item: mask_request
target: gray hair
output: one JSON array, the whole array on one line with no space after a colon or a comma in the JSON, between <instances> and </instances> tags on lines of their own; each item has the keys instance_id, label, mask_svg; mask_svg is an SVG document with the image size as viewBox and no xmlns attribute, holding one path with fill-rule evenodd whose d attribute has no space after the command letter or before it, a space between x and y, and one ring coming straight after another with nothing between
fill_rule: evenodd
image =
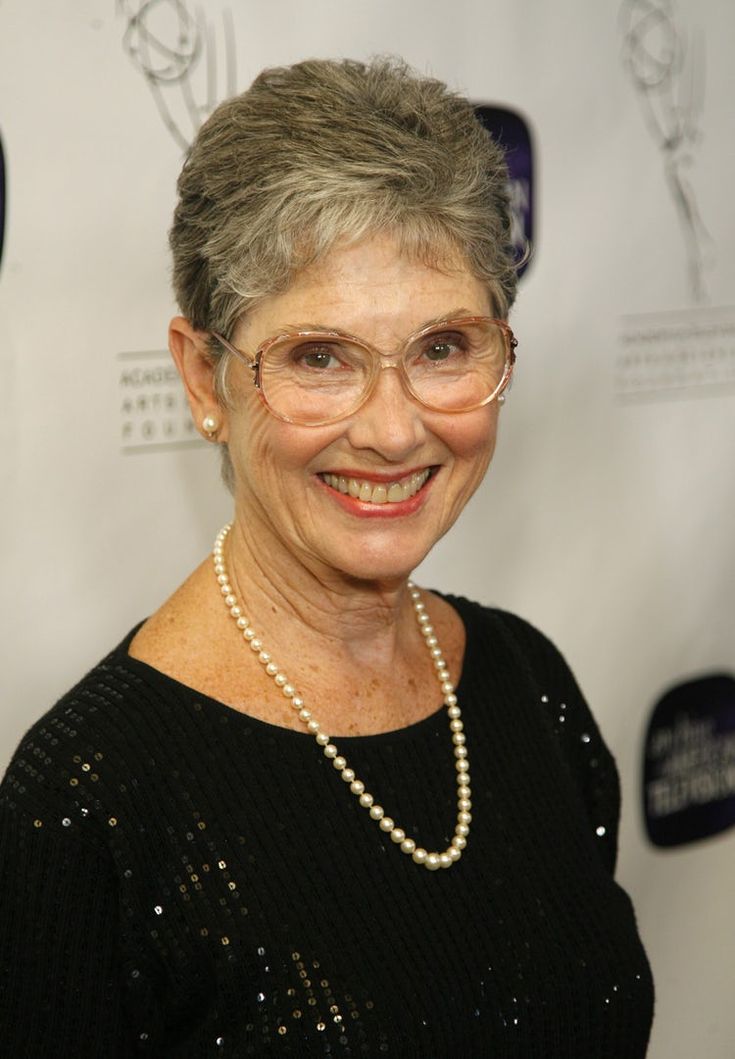
<instances>
[{"instance_id":1,"label":"gray hair","mask_svg":"<svg viewBox=\"0 0 735 1059\"><path fill-rule=\"evenodd\" d=\"M240 318L265 297L285 291L296 273L323 255L338 240L356 241L384 231L395 235L404 253L433 265L458 256L487 288L495 314L505 319L514 300L517 278L507 190L508 178L503 153L479 122L470 103L437 80L417 75L399 58L379 58L370 62L315 60L263 71L246 92L219 105L202 127L189 152L178 181L179 197L170 234L174 289L181 311L195 328L231 336ZM227 401L223 347L211 343L220 398Z\"/></svg>"}]
</instances>

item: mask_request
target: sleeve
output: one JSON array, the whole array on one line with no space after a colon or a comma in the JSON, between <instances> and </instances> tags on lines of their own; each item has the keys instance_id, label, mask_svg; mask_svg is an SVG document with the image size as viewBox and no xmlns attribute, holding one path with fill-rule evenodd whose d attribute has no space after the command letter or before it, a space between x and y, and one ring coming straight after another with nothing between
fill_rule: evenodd
<instances>
[{"instance_id":1,"label":"sleeve","mask_svg":"<svg viewBox=\"0 0 735 1059\"><path fill-rule=\"evenodd\" d=\"M126 1059L134 1054L132 1046L123 1043L125 1038L118 954L118 901L112 864L91 845L81 842L62 822L36 817L0 799L0 1033L3 1054L15 1056L53 1055L57 1059Z\"/></svg>"},{"instance_id":2,"label":"sleeve","mask_svg":"<svg viewBox=\"0 0 735 1059\"><path fill-rule=\"evenodd\" d=\"M538 705L554 732L564 759L584 804L595 843L608 871L613 875L616 867L621 795L617 767L573 674L560 652L542 633L515 615L499 612L502 622L521 654L524 668L537 696Z\"/></svg>"}]
</instances>

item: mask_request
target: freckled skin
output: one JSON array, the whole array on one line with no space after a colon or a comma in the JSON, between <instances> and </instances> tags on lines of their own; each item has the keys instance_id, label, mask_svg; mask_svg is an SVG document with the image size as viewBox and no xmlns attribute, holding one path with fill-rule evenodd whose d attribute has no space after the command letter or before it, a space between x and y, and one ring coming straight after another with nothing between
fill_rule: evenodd
<instances>
[{"instance_id":1,"label":"freckled skin","mask_svg":"<svg viewBox=\"0 0 735 1059\"><path fill-rule=\"evenodd\" d=\"M324 427L294 426L272 416L260 401L246 366L230 362L231 408L218 407L202 337L181 317L170 324L171 348L185 382L195 421L216 412L219 441L228 443L234 470L235 523L227 541L227 565L234 584L265 645L332 734L366 734L414 723L440 707L442 696L406 591L406 579L440 537L448 531L483 478L495 446L498 410L495 402L471 412L453 415L426 410L405 392L396 371L384 370L370 399L353 416ZM291 326L326 326L357 335L387 354L396 351L410 334L443 315L493 315L487 292L460 260L441 271L402 257L395 241L385 235L331 251L323 260L299 274L286 292L265 299L238 328L232 340L243 352L252 353L265 339ZM261 719L304 730L233 627L207 560L139 632L130 653L208 695ZM414 511L396 518L363 518L338 503L318 476L335 472L400 477L431 468L433 472ZM458 678L464 649L464 627L454 611L444 600L426 595L426 605L452 676Z\"/></svg>"},{"instance_id":2,"label":"freckled skin","mask_svg":"<svg viewBox=\"0 0 735 1059\"><path fill-rule=\"evenodd\" d=\"M279 421L263 408L243 364L233 365L232 379L241 395L220 437L228 441L235 471L237 518L242 529L261 550L283 549L311 569L323 566L361 580L406 576L454 522L484 476L495 445L497 404L459 415L430 412L407 397L395 372L384 371L372 399L351 418L326 427L296 426ZM324 261L301 274L285 293L266 299L234 336L238 347L249 352L284 327L308 323L327 324L364 338L383 351L394 351L411 332L440 315L461 308L478 315L491 313L486 290L465 268L445 273L399 256L392 239L381 238L331 252ZM435 465L439 468L424 509L418 515L394 522L357 520L344 513L315 483L314 475L338 467L383 471Z\"/></svg>"}]
</instances>

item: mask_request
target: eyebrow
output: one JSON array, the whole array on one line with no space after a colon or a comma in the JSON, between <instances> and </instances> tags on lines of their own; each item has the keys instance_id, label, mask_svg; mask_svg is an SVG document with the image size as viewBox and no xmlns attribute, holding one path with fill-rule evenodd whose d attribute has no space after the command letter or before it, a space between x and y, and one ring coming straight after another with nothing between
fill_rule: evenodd
<instances>
[{"instance_id":1,"label":"eyebrow","mask_svg":"<svg viewBox=\"0 0 735 1059\"><path fill-rule=\"evenodd\" d=\"M279 333L286 334L298 332L322 332L342 334L352 337L359 337L353 332L345 331L331 324L312 322L303 322L296 324L290 324L283 327ZM465 317L477 316L478 314L464 307L460 307L444 313L427 321L412 330L415 332Z\"/></svg>"}]
</instances>

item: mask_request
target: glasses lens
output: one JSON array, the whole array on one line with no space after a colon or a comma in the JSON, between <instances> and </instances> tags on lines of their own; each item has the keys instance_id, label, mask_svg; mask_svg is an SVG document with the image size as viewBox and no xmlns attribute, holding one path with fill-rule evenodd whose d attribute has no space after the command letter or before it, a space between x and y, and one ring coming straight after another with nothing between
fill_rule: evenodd
<instances>
[{"instance_id":1,"label":"glasses lens","mask_svg":"<svg viewBox=\"0 0 735 1059\"><path fill-rule=\"evenodd\" d=\"M460 411L479 406L495 394L501 385L510 359L509 339L502 327L490 320L453 326L442 325L420 336L408 348L405 358L405 365L413 392L421 401L434 408L450 411Z\"/></svg>"},{"instance_id":2,"label":"glasses lens","mask_svg":"<svg viewBox=\"0 0 735 1059\"><path fill-rule=\"evenodd\" d=\"M310 333L280 338L267 347L260 359L259 383L265 400L275 414L289 421L308 425L333 421L349 414L360 405L372 380L375 368L374 355L369 349L345 337L327 333ZM404 351L403 363L411 390L419 401L436 410L457 412L477 407L492 398L500 388L510 365L511 354L508 333L496 323L484 321L442 324L417 337Z\"/></svg>"},{"instance_id":3,"label":"glasses lens","mask_svg":"<svg viewBox=\"0 0 735 1059\"><path fill-rule=\"evenodd\" d=\"M369 351L345 339L328 335L312 334L281 338L267 349L261 360L260 371L260 385L266 402L276 414L290 421L307 424L324 422L350 413L360 402L368 384L371 370L371 356Z\"/></svg>"}]
</instances>

